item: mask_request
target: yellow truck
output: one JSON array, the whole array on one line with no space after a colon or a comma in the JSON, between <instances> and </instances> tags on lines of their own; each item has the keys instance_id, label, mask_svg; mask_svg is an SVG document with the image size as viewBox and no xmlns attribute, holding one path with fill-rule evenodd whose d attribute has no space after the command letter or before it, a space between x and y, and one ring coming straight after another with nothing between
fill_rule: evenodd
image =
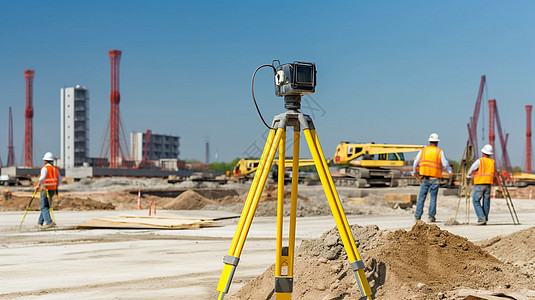
<instances>
[{"instance_id":1,"label":"yellow truck","mask_svg":"<svg viewBox=\"0 0 535 300\"><path fill-rule=\"evenodd\" d=\"M253 178L254 173L257 169L259 165L260 161L259 159L240 159L235 166L233 170L233 177L239 181L244 182ZM299 167L310 166L314 165L313 159L299 159ZM285 168L292 168L292 160L287 158L285 161ZM278 167L279 160L274 158L273 165ZM276 172L279 170L275 167L272 171ZM275 174L271 178L276 179ZM284 176L289 178L289 171L288 176Z\"/></svg>"},{"instance_id":2,"label":"yellow truck","mask_svg":"<svg viewBox=\"0 0 535 300\"><path fill-rule=\"evenodd\" d=\"M335 184L342 186L369 187L372 186L386 186L393 187L398 185L403 171L408 172L412 170L410 162L405 160L404 153L410 152L414 152L414 156L425 146L421 145L378 144L372 143L361 143L341 142L337 147L333 158L333 162L338 168L332 171Z\"/></svg>"}]
</instances>

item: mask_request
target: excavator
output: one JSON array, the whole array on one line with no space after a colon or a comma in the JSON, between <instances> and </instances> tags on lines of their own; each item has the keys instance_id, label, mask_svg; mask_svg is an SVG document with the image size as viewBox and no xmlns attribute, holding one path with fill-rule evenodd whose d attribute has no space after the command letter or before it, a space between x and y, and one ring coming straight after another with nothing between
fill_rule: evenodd
<instances>
[{"instance_id":1,"label":"excavator","mask_svg":"<svg viewBox=\"0 0 535 300\"><path fill-rule=\"evenodd\" d=\"M376 144L376 143L361 143L341 142L337 147L331 165L338 167L332 171L334 183L339 186L368 187L373 186L382 187L380 186L394 187L398 185L403 171L410 171L409 162L405 160L404 153L411 152L416 152L422 149L423 145Z\"/></svg>"},{"instance_id":2,"label":"excavator","mask_svg":"<svg viewBox=\"0 0 535 300\"><path fill-rule=\"evenodd\" d=\"M234 178L238 179L239 182L245 182L253 179L254 173L257 169L259 165L260 161L259 159L240 159L236 164L233 170L233 174ZM299 159L299 167L310 166L314 165L313 159ZM292 159L285 159L285 168L292 168ZM273 163L274 167L278 165L279 161L278 159L274 159ZM288 175L292 173L288 173L287 180L291 179ZM278 177L275 175L271 177L275 179ZM279 169L274 168L275 173Z\"/></svg>"}]
</instances>

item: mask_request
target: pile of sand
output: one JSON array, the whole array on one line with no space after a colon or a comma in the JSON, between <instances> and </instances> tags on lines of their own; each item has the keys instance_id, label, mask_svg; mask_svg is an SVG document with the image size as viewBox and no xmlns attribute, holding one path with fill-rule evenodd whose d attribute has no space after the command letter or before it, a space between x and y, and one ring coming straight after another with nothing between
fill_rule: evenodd
<instances>
[{"instance_id":1,"label":"pile of sand","mask_svg":"<svg viewBox=\"0 0 535 300\"><path fill-rule=\"evenodd\" d=\"M495 237L489 240L480 241L477 244L494 256L504 262L510 264L519 268L523 274L535 276L535 227L531 227L514 233L509 235Z\"/></svg>"},{"instance_id":2,"label":"pile of sand","mask_svg":"<svg viewBox=\"0 0 535 300\"><path fill-rule=\"evenodd\" d=\"M525 274L519 274L518 269L513 266L505 264L465 238L455 235L436 226L418 221L410 231L400 230L393 232L381 231L375 226L360 227L355 225L351 227L361 256L366 266L366 274L371 287L374 299L465 299L459 293L468 289L508 293L527 293L528 289L535 289L533 278ZM359 299L360 295L355 276L351 270L337 230L333 229L325 233L320 239L304 241L298 249L294 272L294 286L293 299ZM273 299L273 280L274 266L247 284L229 299Z\"/></svg>"},{"instance_id":3,"label":"pile of sand","mask_svg":"<svg viewBox=\"0 0 535 300\"><path fill-rule=\"evenodd\" d=\"M216 202L202 196L198 193L192 190L187 190L178 196L173 199L169 200L162 204L163 209L180 210L194 210L201 209L210 204L215 204Z\"/></svg>"}]
</instances>

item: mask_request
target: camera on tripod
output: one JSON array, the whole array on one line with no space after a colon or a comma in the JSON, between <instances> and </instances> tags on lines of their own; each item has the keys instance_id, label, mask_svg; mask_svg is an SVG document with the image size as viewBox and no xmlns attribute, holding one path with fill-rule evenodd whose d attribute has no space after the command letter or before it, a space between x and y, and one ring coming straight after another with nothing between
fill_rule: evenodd
<instances>
[{"instance_id":1,"label":"camera on tripod","mask_svg":"<svg viewBox=\"0 0 535 300\"><path fill-rule=\"evenodd\" d=\"M299 62L292 62L294 63L283 64L276 67L275 82L275 90L276 96L282 97L285 96L299 96L314 93L316 84L316 70L315 63Z\"/></svg>"}]
</instances>

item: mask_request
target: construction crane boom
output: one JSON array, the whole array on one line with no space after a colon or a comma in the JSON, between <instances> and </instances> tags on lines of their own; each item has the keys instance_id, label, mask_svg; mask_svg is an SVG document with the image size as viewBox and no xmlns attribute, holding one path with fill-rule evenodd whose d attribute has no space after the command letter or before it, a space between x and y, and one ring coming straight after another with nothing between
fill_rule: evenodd
<instances>
[{"instance_id":1,"label":"construction crane boom","mask_svg":"<svg viewBox=\"0 0 535 300\"><path fill-rule=\"evenodd\" d=\"M481 102L485 84L486 82L486 76L482 74L479 89L473 116L470 118L470 122L468 125L469 140L474 149L478 149L477 132L477 124L481 106ZM476 157L480 156L479 155L476 150L475 153Z\"/></svg>"},{"instance_id":2,"label":"construction crane boom","mask_svg":"<svg viewBox=\"0 0 535 300\"><path fill-rule=\"evenodd\" d=\"M13 126L12 113L12 109L13 108L9 107L9 126L8 137L9 135L8 142L8 153L7 166L15 166L16 163L13 142Z\"/></svg>"}]
</instances>

